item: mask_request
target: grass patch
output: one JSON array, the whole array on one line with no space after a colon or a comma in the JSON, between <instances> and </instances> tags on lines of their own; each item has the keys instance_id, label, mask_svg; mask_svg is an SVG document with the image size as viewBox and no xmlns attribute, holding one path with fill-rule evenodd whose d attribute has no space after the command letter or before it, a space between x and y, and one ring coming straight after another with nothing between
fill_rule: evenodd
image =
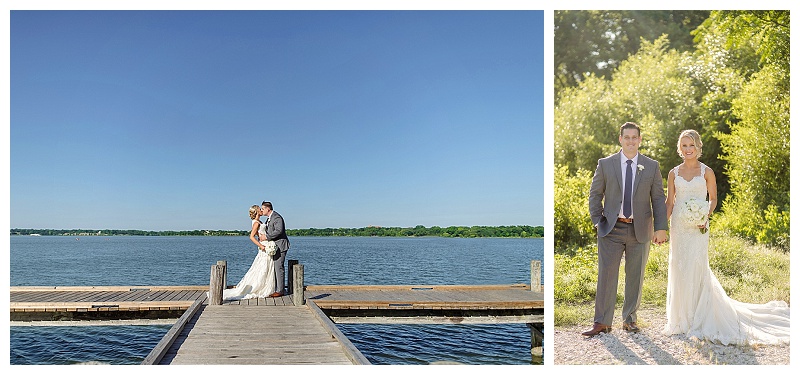
<instances>
[{"instance_id":1,"label":"grass patch","mask_svg":"<svg viewBox=\"0 0 800 375\"><path fill-rule=\"evenodd\" d=\"M709 251L709 261L712 271L730 297L739 301L751 303L764 303L774 300L783 300L790 304L790 253L763 245L756 245L739 238L722 233L712 233ZM560 251L554 256L554 326L584 325L592 321L594 310L594 299L596 291L597 269L597 249L595 244L587 247ZM652 245L645 272L645 278L643 286L642 307L665 308L668 271L669 243L662 245ZM624 292L624 261L623 259L617 293L617 313L621 311Z\"/></svg>"}]
</instances>

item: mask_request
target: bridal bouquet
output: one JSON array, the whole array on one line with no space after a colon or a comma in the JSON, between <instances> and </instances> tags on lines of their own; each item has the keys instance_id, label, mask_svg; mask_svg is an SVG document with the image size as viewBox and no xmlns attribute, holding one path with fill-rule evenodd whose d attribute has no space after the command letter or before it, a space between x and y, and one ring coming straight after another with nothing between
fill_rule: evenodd
<instances>
[{"instance_id":1,"label":"bridal bouquet","mask_svg":"<svg viewBox=\"0 0 800 375\"><path fill-rule=\"evenodd\" d=\"M692 199L685 201L683 205L683 218L686 223L693 226L704 225L707 219L709 204L707 201L699 201L693 198ZM699 228L701 233L706 233L707 228Z\"/></svg>"},{"instance_id":2,"label":"bridal bouquet","mask_svg":"<svg viewBox=\"0 0 800 375\"><path fill-rule=\"evenodd\" d=\"M265 250L264 251L268 254L266 255L273 256L277 251L277 246L275 242L273 241L263 241L260 243L265 246Z\"/></svg>"}]
</instances>

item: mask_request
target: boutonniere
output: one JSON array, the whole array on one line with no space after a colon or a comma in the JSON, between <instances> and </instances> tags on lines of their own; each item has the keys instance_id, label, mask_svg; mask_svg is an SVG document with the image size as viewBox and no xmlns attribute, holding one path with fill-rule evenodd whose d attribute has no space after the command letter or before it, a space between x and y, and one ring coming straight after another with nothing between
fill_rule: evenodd
<instances>
[{"instance_id":1,"label":"boutonniere","mask_svg":"<svg viewBox=\"0 0 800 375\"><path fill-rule=\"evenodd\" d=\"M640 164L637 164L638 171L640 172L644 170L645 169L644 165Z\"/></svg>"}]
</instances>

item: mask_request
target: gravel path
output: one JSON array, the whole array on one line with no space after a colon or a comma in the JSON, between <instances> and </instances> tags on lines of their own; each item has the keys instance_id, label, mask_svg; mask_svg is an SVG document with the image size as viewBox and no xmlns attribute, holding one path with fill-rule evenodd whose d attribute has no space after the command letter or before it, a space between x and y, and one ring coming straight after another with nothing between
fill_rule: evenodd
<instances>
[{"instance_id":1,"label":"gravel path","mask_svg":"<svg viewBox=\"0 0 800 375\"><path fill-rule=\"evenodd\" d=\"M651 309L640 309L638 314L641 333L631 334L621 329L621 321L617 318L610 333L596 336L592 338L586 338L580 334L591 328L590 322L582 326L554 327L554 361L556 365L648 364L673 365L687 364L700 365L717 364L740 365L790 365L790 346L765 345L751 346L726 346L684 337L680 335L666 336L660 332L666 322L666 315L663 310Z\"/></svg>"}]
</instances>

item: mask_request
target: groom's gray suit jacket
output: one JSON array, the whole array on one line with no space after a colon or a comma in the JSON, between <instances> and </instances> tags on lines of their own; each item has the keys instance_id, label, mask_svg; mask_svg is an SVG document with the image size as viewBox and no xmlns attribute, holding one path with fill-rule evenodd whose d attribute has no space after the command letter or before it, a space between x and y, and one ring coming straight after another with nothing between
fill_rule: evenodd
<instances>
[{"instance_id":1,"label":"groom's gray suit jacket","mask_svg":"<svg viewBox=\"0 0 800 375\"><path fill-rule=\"evenodd\" d=\"M274 211L273 211L267 223L266 234L267 239L271 241L275 241L276 245L281 252L286 252L290 246L289 240L286 234L284 221L281 215Z\"/></svg>"},{"instance_id":2,"label":"groom's gray suit jacket","mask_svg":"<svg viewBox=\"0 0 800 375\"><path fill-rule=\"evenodd\" d=\"M652 239L654 230L667 230L668 226L666 210L665 197L659 162L645 156L640 153L637 162L642 169L638 168L634 171L636 175L632 192L633 225L637 242L646 243ZM621 154L620 152L599 160L592 182L589 195L589 209L592 222L597 226L598 237L604 237L614 229L623 199L623 185L621 165Z\"/></svg>"}]
</instances>

